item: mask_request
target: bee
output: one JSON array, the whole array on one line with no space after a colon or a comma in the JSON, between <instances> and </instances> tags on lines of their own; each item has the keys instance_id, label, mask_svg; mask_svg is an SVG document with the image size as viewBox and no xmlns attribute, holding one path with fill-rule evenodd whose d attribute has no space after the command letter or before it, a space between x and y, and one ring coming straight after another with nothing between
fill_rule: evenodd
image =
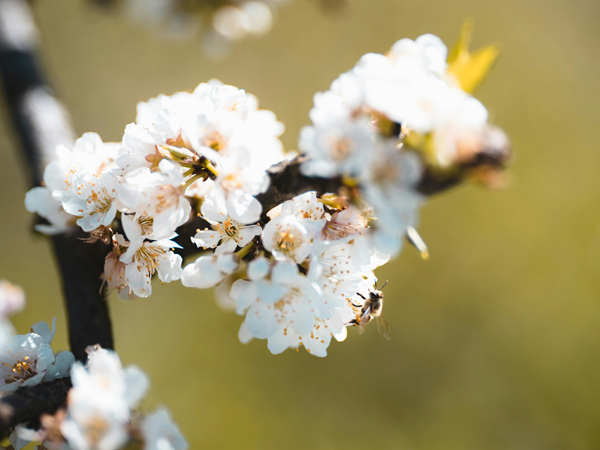
<instances>
[{"instance_id":1,"label":"bee","mask_svg":"<svg viewBox=\"0 0 600 450\"><path fill-rule=\"evenodd\" d=\"M356 314L356 318L348 323L359 327L359 335L364 332L365 325L375 318L379 334L387 340L391 339L390 327L382 314L382 309L384 296L382 289L387 285L387 281L379 290L376 282L374 288L369 290L368 299L360 293L356 293L365 300L364 304L362 306L353 304L353 306L361 308L360 312Z\"/></svg>"}]
</instances>

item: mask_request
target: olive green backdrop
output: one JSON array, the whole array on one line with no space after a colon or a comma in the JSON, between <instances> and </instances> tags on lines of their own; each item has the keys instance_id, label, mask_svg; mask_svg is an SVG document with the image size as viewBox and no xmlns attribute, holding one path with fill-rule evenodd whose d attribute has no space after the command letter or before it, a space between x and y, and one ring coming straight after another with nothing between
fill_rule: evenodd
<instances>
[{"instance_id":1,"label":"olive green backdrop","mask_svg":"<svg viewBox=\"0 0 600 450\"><path fill-rule=\"evenodd\" d=\"M106 140L119 140L126 124L134 120L136 103L158 94L190 89L213 77L258 95L262 107L273 110L288 127L282 141L293 149L300 127L307 123L314 92L325 90L337 75L349 69L366 51L385 52L396 39L432 32L452 44L466 16L475 20L474 46L501 42L504 54L479 95L494 121L505 128L515 144L516 154L508 189L494 193L472 185L433 198L423 209L420 231L431 249L432 259L424 263L409 246L399 259L379 270L380 279L389 279L385 311L394 336L390 343L380 338L372 327L360 338L352 329L346 343L332 343L326 360L312 357L303 350L272 357L262 340L243 345L236 339L241 317L219 310L210 291L184 289L180 284L158 285L152 298L129 303L110 297L117 347L125 363L136 363L150 375L153 384L144 406L168 405L194 449L457 449L597 449L600 445L600 153L599 145L600 3L595 0L351 0L345 12L328 16L314 2L298 0L280 11L274 29L265 37L243 41L223 63L205 59L197 41L180 44L161 40L117 15L99 12L80 0L38 1L35 10L44 39L43 58L56 91L70 109L77 132L96 131ZM66 349L66 326L59 283L48 241L29 232L32 219L22 206L27 185L5 113L0 127L0 276L26 287L29 308L14 319L19 330L24 333L32 322L59 316L57 346Z\"/></svg>"}]
</instances>

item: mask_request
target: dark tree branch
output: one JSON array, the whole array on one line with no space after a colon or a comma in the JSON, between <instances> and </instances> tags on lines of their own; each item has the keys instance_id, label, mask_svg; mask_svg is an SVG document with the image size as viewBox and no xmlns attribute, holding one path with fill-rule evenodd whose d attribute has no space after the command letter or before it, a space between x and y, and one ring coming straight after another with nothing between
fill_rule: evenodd
<instances>
[{"instance_id":1,"label":"dark tree branch","mask_svg":"<svg viewBox=\"0 0 600 450\"><path fill-rule=\"evenodd\" d=\"M18 2L19 14L13 16L14 10L6 0L0 0L0 75L5 102L32 186L39 186L42 182L45 165L54 157L57 144L72 144L72 133L67 116L59 102L54 98L44 76L36 51L36 29L27 3L23 0ZM84 361L88 358L85 349L88 345L100 344L105 348L113 348L113 339L107 303L100 293L101 279L106 248L100 243L91 245L79 240L77 232L53 237L55 256L61 273L69 324L69 336L71 349L77 360ZM0 400L0 433L5 434L8 428L20 423L31 423L35 426L42 412L51 413L65 403L70 381L66 379L20 390Z\"/></svg>"},{"instance_id":2,"label":"dark tree branch","mask_svg":"<svg viewBox=\"0 0 600 450\"><path fill-rule=\"evenodd\" d=\"M14 126L15 136L21 145L22 153L32 186L41 185L46 164L52 159L57 145L69 142L72 133L67 120L57 120L56 113L60 116L61 107L51 94L35 51L35 40L31 38L20 38L24 27L33 26L33 20L28 24L14 24L14 18L8 17L1 23L13 23L14 27L3 27L0 31L0 75L7 109ZM111 325L106 301L100 293L101 278L106 248L101 244L86 244L74 233L52 237L55 254L61 272L69 321L70 348L78 360L86 361L85 347L100 343L104 348L113 348ZM9 14L3 6L4 0L0 0L0 14ZM27 3L22 1L23 10L28 11ZM56 132L62 126L62 131Z\"/></svg>"},{"instance_id":3,"label":"dark tree branch","mask_svg":"<svg viewBox=\"0 0 600 450\"><path fill-rule=\"evenodd\" d=\"M43 414L53 414L59 409L65 406L69 389L72 387L70 378L65 378L37 385L30 388L20 389L13 394L4 398L0 404L0 439L6 438L9 429L21 424L29 428L36 429L40 427L40 416Z\"/></svg>"},{"instance_id":4,"label":"dark tree branch","mask_svg":"<svg viewBox=\"0 0 600 450\"><path fill-rule=\"evenodd\" d=\"M302 155L290 161L284 161L271 167L268 171L270 182L268 190L256 197L262 205L261 225L266 224L269 220L267 214L272 208L305 192L315 191L320 195L328 193L336 193L343 185L341 178L322 178L303 175L300 171L300 166L307 158ZM511 156L510 147L505 147L500 151L496 148L484 148L470 160L460 165L447 173L441 173L426 167L416 189L428 197L445 191L460 184L472 173L480 169L487 169L500 173ZM195 216L188 222L178 229L179 236L176 240L183 248L176 251L184 257L198 253L198 249L190 244L190 238L194 236L197 230L211 226L199 216Z\"/></svg>"},{"instance_id":5,"label":"dark tree branch","mask_svg":"<svg viewBox=\"0 0 600 450\"><path fill-rule=\"evenodd\" d=\"M266 223L269 219L266 215L272 208L298 195L311 191L316 191L318 195L329 193L335 193L341 185L341 178L330 178L310 177L303 175L300 171L301 164L306 160L305 156L301 155L290 161L284 161L271 167L268 171L270 179L269 189L264 193L257 196L258 201L262 204L263 209L262 224Z\"/></svg>"}]
</instances>

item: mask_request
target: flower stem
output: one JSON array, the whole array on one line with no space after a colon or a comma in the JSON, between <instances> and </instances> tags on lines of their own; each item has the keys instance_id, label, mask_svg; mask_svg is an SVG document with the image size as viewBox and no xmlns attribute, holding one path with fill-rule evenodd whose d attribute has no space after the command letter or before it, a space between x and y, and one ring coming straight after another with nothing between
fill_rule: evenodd
<instances>
[{"instance_id":1,"label":"flower stem","mask_svg":"<svg viewBox=\"0 0 600 450\"><path fill-rule=\"evenodd\" d=\"M199 179L204 177L203 174L196 174L192 176L183 184L183 186L182 187L184 192L186 191L189 186Z\"/></svg>"},{"instance_id":2,"label":"flower stem","mask_svg":"<svg viewBox=\"0 0 600 450\"><path fill-rule=\"evenodd\" d=\"M255 243L256 242L252 241L251 242L237 252L236 253L237 256L241 259L246 256L255 245Z\"/></svg>"}]
</instances>

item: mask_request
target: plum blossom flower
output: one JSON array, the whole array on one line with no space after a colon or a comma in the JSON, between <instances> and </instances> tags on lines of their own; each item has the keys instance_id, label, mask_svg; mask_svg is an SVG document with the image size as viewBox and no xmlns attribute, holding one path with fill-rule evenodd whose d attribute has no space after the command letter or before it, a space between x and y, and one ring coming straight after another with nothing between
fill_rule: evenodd
<instances>
[{"instance_id":1,"label":"plum blossom flower","mask_svg":"<svg viewBox=\"0 0 600 450\"><path fill-rule=\"evenodd\" d=\"M365 214L361 213L355 206L350 206L345 209L337 211L330 215L320 233L319 238L323 240L337 240L353 236L366 229L367 225Z\"/></svg>"},{"instance_id":2,"label":"plum blossom flower","mask_svg":"<svg viewBox=\"0 0 600 450\"><path fill-rule=\"evenodd\" d=\"M308 192L283 203L280 213L267 223L263 231L262 237L263 245L278 259L291 259L300 264L306 259L310 252L312 240L326 222L323 205L317 201L315 192Z\"/></svg>"},{"instance_id":3,"label":"plum blossom flower","mask_svg":"<svg viewBox=\"0 0 600 450\"><path fill-rule=\"evenodd\" d=\"M50 345L55 333L56 317L53 321L53 332L44 321L31 326L31 332L25 335L15 335L0 348L0 397L16 391L20 387L34 386L44 381L51 381L68 375L71 366L74 362L74 356L69 352L60 352L55 354Z\"/></svg>"},{"instance_id":4,"label":"plum blossom flower","mask_svg":"<svg viewBox=\"0 0 600 450\"><path fill-rule=\"evenodd\" d=\"M100 349L90 354L87 367L78 362L74 364L71 370L72 389L69 394L66 419L61 423L61 432L71 448L86 450L98 449L111 450L122 448L129 438L128 428L131 418L130 410L136 407L148 388L149 382L147 376L136 366L123 367L117 354L111 351Z\"/></svg>"},{"instance_id":5,"label":"plum blossom flower","mask_svg":"<svg viewBox=\"0 0 600 450\"><path fill-rule=\"evenodd\" d=\"M161 407L152 414L146 417L140 426L145 444L145 450L185 450L189 447L187 442L177 426L172 420L170 412L165 407Z\"/></svg>"},{"instance_id":6,"label":"plum blossom flower","mask_svg":"<svg viewBox=\"0 0 600 450\"><path fill-rule=\"evenodd\" d=\"M329 178L338 175L344 175L355 176L361 174L366 160L369 156L369 149L373 146L374 134L374 129L368 118L360 117L356 119L343 119L335 123L329 123L325 126L309 126L302 129L299 141L299 149L306 153L309 158L302 166L302 171L307 175Z\"/></svg>"},{"instance_id":7,"label":"plum blossom flower","mask_svg":"<svg viewBox=\"0 0 600 450\"><path fill-rule=\"evenodd\" d=\"M101 175L85 173L73 180L72 189L63 195L62 200L64 210L68 213L75 216L80 216L76 223L85 231L88 232L92 231L101 226L109 226L114 219L117 211L117 190L119 183L119 179L111 172L106 172Z\"/></svg>"},{"instance_id":8,"label":"plum blossom flower","mask_svg":"<svg viewBox=\"0 0 600 450\"><path fill-rule=\"evenodd\" d=\"M273 353L272 344L279 350L279 346L271 342L277 342L292 329L300 336L308 335L315 325L317 318L332 316L326 299L324 299L318 286L299 273L295 264L291 262L277 262L270 267L269 278L266 278L264 261L260 260L259 267L254 268L253 280L238 280L233 283L230 295L237 303L237 314L245 314L245 320L240 331L240 339L246 342L252 338L267 339L269 347Z\"/></svg>"},{"instance_id":9,"label":"plum blossom flower","mask_svg":"<svg viewBox=\"0 0 600 450\"><path fill-rule=\"evenodd\" d=\"M201 256L193 263L186 266L183 270L181 277L182 284L187 287L192 287L202 289L213 287L221 283L227 275L231 274L236 271L239 265L239 260L238 256L232 253L221 253L210 256Z\"/></svg>"},{"instance_id":10,"label":"plum blossom flower","mask_svg":"<svg viewBox=\"0 0 600 450\"><path fill-rule=\"evenodd\" d=\"M80 220L88 228L96 221L106 221L115 210L111 210L112 201L107 201L113 187L112 180L106 180L109 185L107 192L102 190L104 184L93 186L87 183L103 177L103 171L108 170L114 166L114 160L116 156L116 149L115 145L103 142L96 133L85 133L81 138L77 139L72 149L60 145L56 150L56 158L49 163L44 172L44 186L34 188L27 193L25 203L27 210L36 213L48 221L49 225L41 224L36 226L36 230L46 234L56 234L65 232L72 227L75 217L63 209L63 199L70 207L72 202L77 204L77 208L71 208L75 216L84 216ZM77 188L83 184L83 189Z\"/></svg>"},{"instance_id":11,"label":"plum blossom flower","mask_svg":"<svg viewBox=\"0 0 600 450\"><path fill-rule=\"evenodd\" d=\"M203 218L207 220L212 226L212 230L200 230L191 239L198 247L211 248L216 247L215 253L229 253L235 251L236 247L243 247L250 243L253 238L261 234L262 228L257 225L248 225L239 222L229 216L224 195L219 190L212 190L205 198L201 208Z\"/></svg>"},{"instance_id":12,"label":"plum blossom flower","mask_svg":"<svg viewBox=\"0 0 600 450\"><path fill-rule=\"evenodd\" d=\"M422 167L420 160L414 153L403 152L391 144L379 146L375 149L376 155L361 181L365 198L372 207L375 215L378 219L377 224L380 229L400 235L404 233L407 227L416 225L419 207L423 200L423 196L416 191L416 185L420 178Z\"/></svg>"},{"instance_id":13,"label":"plum blossom flower","mask_svg":"<svg viewBox=\"0 0 600 450\"><path fill-rule=\"evenodd\" d=\"M181 278L181 271L182 257L170 251L173 248L181 248L178 244L173 241L166 239L154 241L145 241L139 239L129 242L124 242L123 246L127 247L126 251L121 255L119 261L125 265L125 284L137 297L146 297L150 296L152 291L151 278L156 272L160 280L166 283L177 280ZM117 266L115 270L122 270L122 268Z\"/></svg>"},{"instance_id":14,"label":"plum blossom flower","mask_svg":"<svg viewBox=\"0 0 600 450\"><path fill-rule=\"evenodd\" d=\"M124 182L120 190L120 198L127 211L136 214L137 229L136 233L148 239L167 238L174 234L176 228L188 220L191 209L189 202L184 196L182 186L184 180L179 167L171 161L163 160L158 165L159 171L153 172L149 169L144 167L131 172L124 177ZM128 234L129 239L134 239L129 233L135 231L132 222Z\"/></svg>"},{"instance_id":15,"label":"plum blossom flower","mask_svg":"<svg viewBox=\"0 0 600 450\"><path fill-rule=\"evenodd\" d=\"M218 159L217 166L219 174L215 180L217 188L221 190L226 200L228 214L236 221L244 223L253 223L259 221L262 210L262 206L254 196L266 191L269 185L269 179L265 171L252 170L250 153L245 149L240 147L227 156Z\"/></svg>"}]
</instances>

